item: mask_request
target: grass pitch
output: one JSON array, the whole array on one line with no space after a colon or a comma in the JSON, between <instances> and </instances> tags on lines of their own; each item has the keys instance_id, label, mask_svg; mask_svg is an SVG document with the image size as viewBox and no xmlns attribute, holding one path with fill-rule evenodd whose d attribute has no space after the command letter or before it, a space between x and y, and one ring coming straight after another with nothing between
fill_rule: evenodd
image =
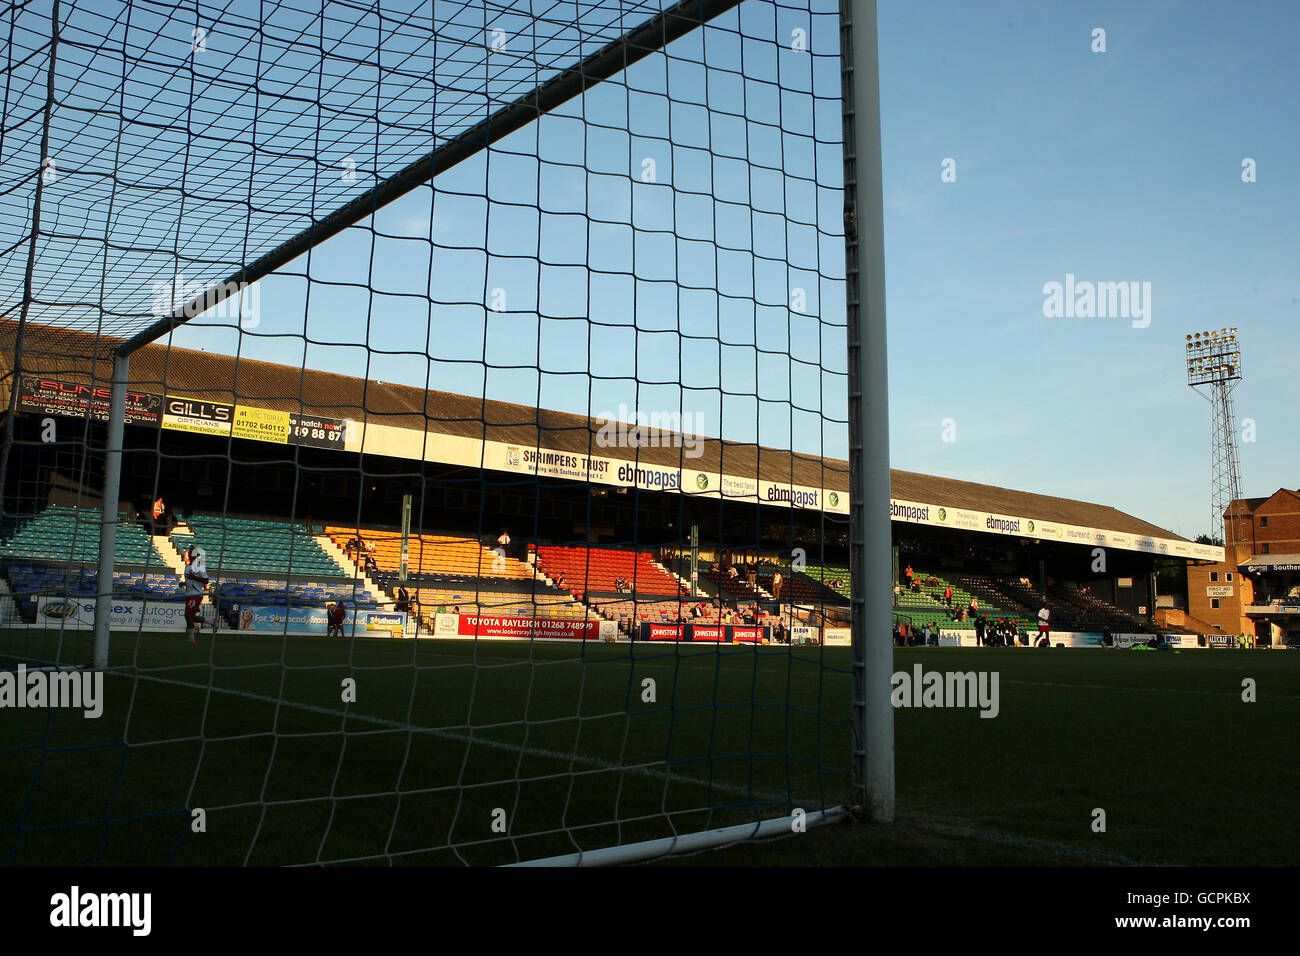
<instances>
[{"instance_id":1,"label":"grass pitch","mask_svg":"<svg viewBox=\"0 0 1300 956\"><path fill-rule=\"evenodd\" d=\"M191 645L174 635L115 634L101 719L61 710L0 710L0 860L16 865L190 865L354 863L491 864L584 850L837 805L849 799L848 649L288 638L223 633ZM977 709L896 709L897 825L825 826L783 840L677 859L694 864L1150 863L1290 865L1300 856L1300 825L1284 810L1300 779L1287 742L1300 715L1300 656L1279 652L1065 650L922 648L895 651L896 669L998 671L1000 715L982 720ZM0 663L89 660L88 634L14 630L0 633ZM1257 681L1258 702L1241 700L1246 676ZM192 809L205 810L206 832L192 831ZM347 678L355 680L355 703L342 700ZM1105 832L1094 830L1097 808L1105 811Z\"/></svg>"}]
</instances>

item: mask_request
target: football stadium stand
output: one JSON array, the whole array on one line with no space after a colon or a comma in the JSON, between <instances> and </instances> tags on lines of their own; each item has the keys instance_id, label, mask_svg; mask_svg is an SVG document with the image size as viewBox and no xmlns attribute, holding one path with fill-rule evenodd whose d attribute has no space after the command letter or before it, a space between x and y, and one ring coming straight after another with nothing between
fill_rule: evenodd
<instances>
[{"instance_id":1,"label":"football stadium stand","mask_svg":"<svg viewBox=\"0 0 1300 956\"><path fill-rule=\"evenodd\" d=\"M531 581L534 576L532 569L524 562L496 553L474 538L414 532L408 536L408 573L413 576L434 575L450 580L474 581L483 580ZM363 561L367 552L380 576L386 573L397 574L401 567L401 532L393 530L347 527L331 525L324 530L330 539L354 560ZM359 552L351 543L358 539L365 545L366 553Z\"/></svg>"},{"instance_id":2,"label":"football stadium stand","mask_svg":"<svg viewBox=\"0 0 1300 956\"><path fill-rule=\"evenodd\" d=\"M620 594L615 582L621 579L628 583L631 593L651 595L681 595L687 593L678 580L645 551L593 547L543 546L536 548L538 569L553 581L563 574L565 589L577 595Z\"/></svg>"},{"instance_id":3,"label":"football stadium stand","mask_svg":"<svg viewBox=\"0 0 1300 956\"><path fill-rule=\"evenodd\" d=\"M85 508L52 505L33 515L6 519L0 529L0 554L9 557L41 561L81 563L98 566L101 517L99 511ZM125 523L119 525L115 541L114 564L165 567L162 557L154 548L149 535L137 524Z\"/></svg>"},{"instance_id":4,"label":"football stadium stand","mask_svg":"<svg viewBox=\"0 0 1300 956\"><path fill-rule=\"evenodd\" d=\"M498 553L472 537L416 532L408 536L408 564L405 586L413 603L411 610L427 628L433 629L434 616L440 609L467 614L483 614L569 620L596 620L600 618L567 592L547 585L527 563ZM391 601L400 583L401 561L401 533L390 529L354 528L332 525L326 527L326 534L360 569L369 566L371 576Z\"/></svg>"},{"instance_id":5,"label":"football stadium stand","mask_svg":"<svg viewBox=\"0 0 1300 956\"><path fill-rule=\"evenodd\" d=\"M848 567L832 565L808 565L804 571L807 576L829 588L842 597L847 599L850 595L850 573Z\"/></svg>"},{"instance_id":6,"label":"football stadium stand","mask_svg":"<svg viewBox=\"0 0 1300 956\"><path fill-rule=\"evenodd\" d=\"M735 564L737 574L733 577L717 563L706 566L701 561L701 576L709 581L713 588L726 600L737 601L771 600L769 595L760 593L747 582L748 567Z\"/></svg>"},{"instance_id":7,"label":"football stadium stand","mask_svg":"<svg viewBox=\"0 0 1300 956\"><path fill-rule=\"evenodd\" d=\"M209 570L224 573L235 571L320 578L340 578L353 576L327 554L306 530L289 521L227 516L223 517L192 513L186 520L193 537L184 535L183 528L172 531L172 540L182 550L192 541L205 550Z\"/></svg>"}]
</instances>

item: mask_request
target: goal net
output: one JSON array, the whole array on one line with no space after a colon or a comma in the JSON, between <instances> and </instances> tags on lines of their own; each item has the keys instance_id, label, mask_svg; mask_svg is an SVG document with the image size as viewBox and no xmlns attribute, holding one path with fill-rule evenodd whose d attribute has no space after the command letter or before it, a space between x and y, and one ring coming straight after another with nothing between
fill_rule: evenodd
<instances>
[{"instance_id":1,"label":"goal net","mask_svg":"<svg viewBox=\"0 0 1300 956\"><path fill-rule=\"evenodd\" d=\"M4 10L0 298L0 861L19 864L241 864L601 862L690 851L722 838L794 835L842 814L852 795L850 548L840 9L824 0L729 0L466 3L447 0L191 3L40 1Z\"/></svg>"}]
</instances>

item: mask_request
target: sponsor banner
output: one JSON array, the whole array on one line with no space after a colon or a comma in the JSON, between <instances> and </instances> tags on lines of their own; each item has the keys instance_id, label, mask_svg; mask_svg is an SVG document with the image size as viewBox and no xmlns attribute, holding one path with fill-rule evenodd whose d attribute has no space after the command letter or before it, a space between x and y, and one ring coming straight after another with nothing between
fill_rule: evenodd
<instances>
[{"instance_id":1,"label":"sponsor banner","mask_svg":"<svg viewBox=\"0 0 1300 956\"><path fill-rule=\"evenodd\" d=\"M244 632L285 634L299 636L324 635L328 634L327 609L323 607L293 607L254 605L236 606L236 629ZM348 607L343 626L345 635L378 636L385 634L396 637L404 635L407 616L405 612L380 611Z\"/></svg>"},{"instance_id":2,"label":"sponsor banner","mask_svg":"<svg viewBox=\"0 0 1300 956\"><path fill-rule=\"evenodd\" d=\"M108 422L110 402L110 389L108 385L87 385L38 376L24 376L20 382L17 404L18 410L32 412L36 414L84 419L88 416L102 422ZM128 389L126 394L125 421L130 424L159 425L162 413L162 396Z\"/></svg>"},{"instance_id":3,"label":"sponsor banner","mask_svg":"<svg viewBox=\"0 0 1300 956\"><path fill-rule=\"evenodd\" d=\"M163 404L162 429L221 436L230 435L235 405L174 396L168 396Z\"/></svg>"},{"instance_id":4,"label":"sponsor banner","mask_svg":"<svg viewBox=\"0 0 1300 956\"><path fill-rule=\"evenodd\" d=\"M490 441L483 443L480 451L483 467L541 476L602 483L608 483L615 464L612 459L575 452L564 452L523 445L513 445ZM469 449L470 457L476 457L474 450Z\"/></svg>"},{"instance_id":5,"label":"sponsor banner","mask_svg":"<svg viewBox=\"0 0 1300 956\"><path fill-rule=\"evenodd\" d=\"M820 643L820 637L818 629L808 625L794 625L789 629L791 644L812 643Z\"/></svg>"},{"instance_id":6,"label":"sponsor banner","mask_svg":"<svg viewBox=\"0 0 1300 956\"><path fill-rule=\"evenodd\" d=\"M682 469L631 462L620 462L614 472L615 484L657 491L682 491Z\"/></svg>"},{"instance_id":7,"label":"sponsor banner","mask_svg":"<svg viewBox=\"0 0 1300 956\"><path fill-rule=\"evenodd\" d=\"M1052 631L1049 636L1050 646L1063 645L1067 648L1099 648L1103 646L1103 633L1097 632ZM974 632L954 629L939 629L939 646L976 646ZM1130 648L1136 644L1149 642L1158 635L1144 634L1113 634L1112 641L1113 647ZM1196 639L1190 636L1165 634L1159 636L1164 642L1178 648L1196 648ZM1031 632L1028 636L1030 648L1036 646L1038 635Z\"/></svg>"},{"instance_id":8,"label":"sponsor banner","mask_svg":"<svg viewBox=\"0 0 1300 956\"><path fill-rule=\"evenodd\" d=\"M294 413L288 413L287 439L290 443L302 446L344 450L349 433L355 429L355 423L351 421L319 416L301 415Z\"/></svg>"},{"instance_id":9,"label":"sponsor banner","mask_svg":"<svg viewBox=\"0 0 1300 956\"><path fill-rule=\"evenodd\" d=\"M1055 540L1091 547L1107 547L1153 554L1173 554L1186 557L1223 561L1224 548L1143 536L1134 536L1126 533L1040 521L1030 517L981 512L924 502L890 499L890 514L893 521L1031 538Z\"/></svg>"},{"instance_id":10,"label":"sponsor banner","mask_svg":"<svg viewBox=\"0 0 1300 956\"><path fill-rule=\"evenodd\" d=\"M957 629L941 629L939 631L938 642L939 646L975 646L975 637L973 631L964 631Z\"/></svg>"},{"instance_id":11,"label":"sponsor banner","mask_svg":"<svg viewBox=\"0 0 1300 956\"><path fill-rule=\"evenodd\" d=\"M684 473L685 490L689 493L698 495L702 494L712 497L717 497L720 492L720 474L689 470Z\"/></svg>"},{"instance_id":12,"label":"sponsor banner","mask_svg":"<svg viewBox=\"0 0 1300 956\"><path fill-rule=\"evenodd\" d=\"M820 489L799 485L781 484L769 482L760 482L760 498L764 504L777 504L800 509L821 510L822 494Z\"/></svg>"},{"instance_id":13,"label":"sponsor banner","mask_svg":"<svg viewBox=\"0 0 1300 956\"><path fill-rule=\"evenodd\" d=\"M754 478L719 475L717 479L717 484L710 487L721 487L721 497L729 499L738 499L752 501L757 500L758 492L758 481ZM709 476L711 480L715 476Z\"/></svg>"},{"instance_id":14,"label":"sponsor banner","mask_svg":"<svg viewBox=\"0 0 1300 956\"><path fill-rule=\"evenodd\" d=\"M1058 643L1064 643L1066 647L1102 647L1103 634L1096 632L1055 632L1050 634L1050 641L1054 646ZM1030 635L1031 642L1036 642L1038 636Z\"/></svg>"},{"instance_id":15,"label":"sponsor banner","mask_svg":"<svg viewBox=\"0 0 1300 956\"><path fill-rule=\"evenodd\" d=\"M1211 597L1228 597L1233 596L1234 590L1234 585L1207 585L1206 590L1206 596Z\"/></svg>"},{"instance_id":16,"label":"sponsor banner","mask_svg":"<svg viewBox=\"0 0 1300 956\"><path fill-rule=\"evenodd\" d=\"M1293 572L1300 571L1300 563L1281 563L1275 564L1253 563L1250 563L1238 566L1238 570L1244 573L1257 574L1279 572Z\"/></svg>"},{"instance_id":17,"label":"sponsor banner","mask_svg":"<svg viewBox=\"0 0 1300 956\"><path fill-rule=\"evenodd\" d=\"M643 622L640 627L640 640L700 641L729 643L736 642L762 643L770 637L770 628L763 626L739 625L668 625Z\"/></svg>"},{"instance_id":18,"label":"sponsor banner","mask_svg":"<svg viewBox=\"0 0 1300 956\"><path fill-rule=\"evenodd\" d=\"M233 437L283 444L287 444L290 426L290 417L288 412L237 405L234 411L231 432Z\"/></svg>"},{"instance_id":19,"label":"sponsor banner","mask_svg":"<svg viewBox=\"0 0 1300 956\"><path fill-rule=\"evenodd\" d=\"M826 645L836 645L847 646L851 644L851 628L825 628L823 632L823 643Z\"/></svg>"},{"instance_id":20,"label":"sponsor banner","mask_svg":"<svg viewBox=\"0 0 1300 956\"><path fill-rule=\"evenodd\" d=\"M681 629L690 641L710 641L715 642L727 640L727 627L723 625L687 625Z\"/></svg>"},{"instance_id":21,"label":"sponsor banner","mask_svg":"<svg viewBox=\"0 0 1300 956\"><path fill-rule=\"evenodd\" d=\"M136 600L114 599L109 617L110 629L181 632L185 631L184 600L147 602ZM56 597L38 596L36 622L45 626L93 629L97 597ZM203 609L205 618L210 620L211 606L205 602Z\"/></svg>"},{"instance_id":22,"label":"sponsor banner","mask_svg":"<svg viewBox=\"0 0 1300 956\"><path fill-rule=\"evenodd\" d=\"M464 637L563 638L583 640L598 640L601 636L600 621L543 619L465 614L457 615L445 615L456 619L456 636Z\"/></svg>"},{"instance_id":23,"label":"sponsor banner","mask_svg":"<svg viewBox=\"0 0 1300 956\"><path fill-rule=\"evenodd\" d=\"M1237 648L1240 644L1238 635L1216 634L1206 635L1207 645L1212 648Z\"/></svg>"},{"instance_id":24,"label":"sponsor banner","mask_svg":"<svg viewBox=\"0 0 1300 956\"><path fill-rule=\"evenodd\" d=\"M460 615L448 612L435 614L433 637L462 637L459 622ZM601 640L618 639L618 628L616 622L610 621L599 621L597 633ZM573 636L568 634L548 634L535 635L539 638L567 638ZM481 630L476 636L482 638L490 636Z\"/></svg>"},{"instance_id":25,"label":"sponsor banner","mask_svg":"<svg viewBox=\"0 0 1300 956\"><path fill-rule=\"evenodd\" d=\"M681 640L685 629L685 625L672 625L654 624L643 622L640 626L640 640L669 640L676 641Z\"/></svg>"},{"instance_id":26,"label":"sponsor banner","mask_svg":"<svg viewBox=\"0 0 1300 956\"><path fill-rule=\"evenodd\" d=\"M1112 646L1122 648L1128 648L1140 643L1148 643L1153 639L1154 635L1146 634L1111 634Z\"/></svg>"}]
</instances>

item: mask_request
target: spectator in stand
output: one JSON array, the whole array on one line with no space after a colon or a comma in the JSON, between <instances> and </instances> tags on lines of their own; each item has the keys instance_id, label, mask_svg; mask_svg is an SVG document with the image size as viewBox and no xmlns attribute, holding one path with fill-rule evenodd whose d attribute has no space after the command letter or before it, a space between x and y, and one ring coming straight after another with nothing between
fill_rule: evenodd
<instances>
[{"instance_id":1,"label":"spectator in stand","mask_svg":"<svg viewBox=\"0 0 1300 956\"><path fill-rule=\"evenodd\" d=\"M953 593L951 586L945 587L944 596L943 594L946 607L952 607Z\"/></svg>"},{"instance_id":2,"label":"spectator in stand","mask_svg":"<svg viewBox=\"0 0 1300 956\"><path fill-rule=\"evenodd\" d=\"M507 529L503 527L497 539L497 543L503 555L508 556L511 542Z\"/></svg>"},{"instance_id":3,"label":"spectator in stand","mask_svg":"<svg viewBox=\"0 0 1300 956\"><path fill-rule=\"evenodd\" d=\"M561 572L554 578L554 586L559 589L565 589L565 575Z\"/></svg>"},{"instance_id":4,"label":"spectator in stand","mask_svg":"<svg viewBox=\"0 0 1300 956\"><path fill-rule=\"evenodd\" d=\"M910 564L906 566L905 573L905 577L906 581L910 588L912 582L914 572Z\"/></svg>"},{"instance_id":5,"label":"spectator in stand","mask_svg":"<svg viewBox=\"0 0 1300 956\"><path fill-rule=\"evenodd\" d=\"M924 625L923 632L923 646L930 646L931 642L931 628L929 622Z\"/></svg>"},{"instance_id":6,"label":"spectator in stand","mask_svg":"<svg viewBox=\"0 0 1300 956\"><path fill-rule=\"evenodd\" d=\"M896 584L893 589L893 607L897 609L901 592L901 587Z\"/></svg>"},{"instance_id":7,"label":"spectator in stand","mask_svg":"<svg viewBox=\"0 0 1300 956\"><path fill-rule=\"evenodd\" d=\"M894 646L902 646L902 636L899 623L895 622L892 628L892 635Z\"/></svg>"},{"instance_id":8,"label":"spectator in stand","mask_svg":"<svg viewBox=\"0 0 1300 956\"><path fill-rule=\"evenodd\" d=\"M974 625L976 641L977 646L984 646L985 642L985 634L986 630L984 618L977 615L974 619Z\"/></svg>"},{"instance_id":9,"label":"spectator in stand","mask_svg":"<svg viewBox=\"0 0 1300 956\"><path fill-rule=\"evenodd\" d=\"M164 500L160 495L154 502L152 507L153 521L153 534L167 534L171 531L172 517L167 510Z\"/></svg>"},{"instance_id":10,"label":"spectator in stand","mask_svg":"<svg viewBox=\"0 0 1300 956\"><path fill-rule=\"evenodd\" d=\"M772 594L774 600L779 601L783 580L780 570L779 569L773 574L772 585Z\"/></svg>"},{"instance_id":11,"label":"spectator in stand","mask_svg":"<svg viewBox=\"0 0 1300 956\"><path fill-rule=\"evenodd\" d=\"M921 586L919 580L915 579L911 579L910 587L910 591L919 593L921 590Z\"/></svg>"},{"instance_id":12,"label":"spectator in stand","mask_svg":"<svg viewBox=\"0 0 1300 956\"><path fill-rule=\"evenodd\" d=\"M979 611L978 599L976 597L972 596L969 608L971 616L978 615Z\"/></svg>"},{"instance_id":13,"label":"spectator in stand","mask_svg":"<svg viewBox=\"0 0 1300 956\"><path fill-rule=\"evenodd\" d=\"M733 581L739 578L738 572L735 566L729 564L726 569L728 577Z\"/></svg>"},{"instance_id":14,"label":"spectator in stand","mask_svg":"<svg viewBox=\"0 0 1300 956\"><path fill-rule=\"evenodd\" d=\"M314 524L311 513L307 512L303 519L304 529L308 535L314 535Z\"/></svg>"},{"instance_id":15,"label":"spectator in stand","mask_svg":"<svg viewBox=\"0 0 1300 956\"><path fill-rule=\"evenodd\" d=\"M408 590L403 586L397 587L397 598L394 607L395 612L405 612L409 613L411 609L411 600Z\"/></svg>"}]
</instances>

